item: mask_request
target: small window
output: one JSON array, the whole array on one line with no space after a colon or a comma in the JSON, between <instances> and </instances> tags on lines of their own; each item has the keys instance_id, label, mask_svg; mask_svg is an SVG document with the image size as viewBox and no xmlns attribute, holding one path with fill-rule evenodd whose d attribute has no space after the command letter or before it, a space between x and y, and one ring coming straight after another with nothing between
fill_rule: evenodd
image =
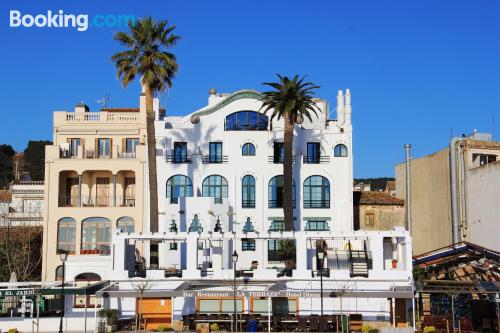
<instances>
[{"instance_id":1,"label":"small window","mask_svg":"<svg viewBox=\"0 0 500 333\"><path fill-rule=\"evenodd\" d=\"M174 251L178 250L178 246L177 242L171 242L170 245L170 250Z\"/></svg>"},{"instance_id":2,"label":"small window","mask_svg":"<svg viewBox=\"0 0 500 333\"><path fill-rule=\"evenodd\" d=\"M247 238L248 239L243 238L242 241L242 251L255 251L256 247L255 239L251 239Z\"/></svg>"},{"instance_id":3,"label":"small window","mask_svg":"<svg viewBox=\"0 0 500 333\"><path fill-rule=\"evenodd\" d=\"M375 214L373 213L365 213L365 225L369 226L373 226L375 221Z\"/></svg>"},{"instance_id":4,"label":"small window","mask_svg":"<svg viewBox=\"0 0 500 333\"><path fill-rule=\"evenodd\" d=\"M269 231L284 231L285 229L285 224L283 220L275 220L274 222L273 220L269 229Z\"/></svg>"},{"instance_id":5,"label":"small window","mask_svg":"<svg viewBox=\"0 0 500 333\"><path fill-rule=\"evenodd\" d=\"M197 245L198 249L199 250L203 250L204 248L204 243L201 241L199 241Z\"/></svg>"},{"instance_id":6,"label":"small window","mask_svg":"<svg viewBox=\"0 0 500 333\"><path fill-rule=\"evenodd\" d=\"M334 151L334 157L347 157L348 155L347 146L343 144L339 144L335 146Z\"/></svg>"},{"instance_id":7,"label":"small window","mask_svg":"<svg viewBox=\"0 0 500 333\"><path fill-rule=\"evenodd\" d=\"M328 231L329 229L328 223L326 221L322 220L309 220L306 225L306 226L305 230L310 231Z\"/></svg>"},{"instance_id":8,"label":"small window","mask_svg":"<svg viewBox=\"0 0 500 333\"><path fill-rule=\"evenodd\" d=\"M242 150L242 155L245 156L255 156L256 152L256 150L254 145L250 143L247 143L243 145Z\"/></svg>"}]
</instances>

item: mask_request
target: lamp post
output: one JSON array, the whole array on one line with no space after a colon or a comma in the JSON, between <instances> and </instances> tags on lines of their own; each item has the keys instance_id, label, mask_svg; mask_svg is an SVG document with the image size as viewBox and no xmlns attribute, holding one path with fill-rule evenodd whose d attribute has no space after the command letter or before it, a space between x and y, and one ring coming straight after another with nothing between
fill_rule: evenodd
<instances>
[{"instance_id":1,"label":"lamp post","mask_svg":"<svg viewBox=\"0 0 500 333\"><path fill-rule=\"evenodd\" d=\"M62 279L61 294L62 298L60 312L60 318L59 333L63 333L63 319L65 307L65 297L64 293L65 275L65 264L67 257L67 253L65 252L61 252L60 255L60 259L62 263Z\"/></svg>"},{"instance_id":2,"label":"lamp post","mask_svg":"<svg viewBox=\"0 0 500 333\"><path fill-rule=\"evenodd\" d=\"M234 309L233 318L234 324L233 328L235 333L237 330L237 321L236 317L237 313L236 298L236 264L238 260L238 255L235 249L232 256L234 275L233 285L234 291Z\"/></svg>"},{"instance_id":3,"label":"lamp post","mask_svg":"<svg viewBox=\"0 0 500 333\"><path fill-rule=\"evenodd\" d=\"M320 260L320 296L321 302L320 300L321 305L320 320L321 326L323 322L323 277L324 253L323 251L319 251L317 254L318 260Z\"/></svg>"}]
</instances>

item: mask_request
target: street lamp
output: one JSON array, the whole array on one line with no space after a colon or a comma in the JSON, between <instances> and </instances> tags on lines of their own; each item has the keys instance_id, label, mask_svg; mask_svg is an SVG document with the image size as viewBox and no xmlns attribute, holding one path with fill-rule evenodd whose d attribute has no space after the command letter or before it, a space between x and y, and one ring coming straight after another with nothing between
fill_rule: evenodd
<instances>
[{"instance_id":1,"label":"street lamp","mask_svg":"<svg viewBox=\"0 0 500 333\"><path fill-rule=\"evenodd\" d=\"M237 321L236 317L237 313L236 298L236 264L238 260L238 254L235 249L232 256L234 275L234 286L233 284L234 291L234 311L233 315L234 325L234 332L238 331L237 330Z\"/></svg>"},{"instance_id":2,"label":"street lamp","mask_svg":"<svg viewBox=\"0 0 500 333\"><path fill-rule=\"evenodd\" d=\"M321 304L320 321L321 326L323 322L323 276L324 252L322 251L318 251L317 254L318 259L320 262L320 292Z\"/></svg>"},{"instance_id":3,"label":"street lamp","mask_svg":"<svg viewBox=\"0 0 500 333\"><path fill-rule=\"evenodd\" d=\"M65 263L67 259L67 253L64 251L60 253L60 259L62 263L62 281L61 294L62 298L60 312L60 318L59 333L63 333L63 319L65 307L65 297L64 293L65 275Z\"/></svg>"}]
</instances>

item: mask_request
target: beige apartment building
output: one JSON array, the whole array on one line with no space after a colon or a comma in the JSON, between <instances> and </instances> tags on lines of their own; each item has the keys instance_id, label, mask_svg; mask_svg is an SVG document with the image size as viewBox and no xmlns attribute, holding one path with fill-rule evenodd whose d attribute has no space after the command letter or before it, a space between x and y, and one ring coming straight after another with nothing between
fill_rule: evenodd
<instances>
[{"instance_id":1,"label":"beige apartment building","mask_svg":"<svg viewBox=\"0 0 500 333\"><path fill-rule=\"evenodd\" d=\"M145 97L141 93L140 108L104 108L97 112L90 112L88 106L82 103L75 106L74 111L54 111L53 144L46 147L45 166L45 206L42 280L54 280L59 278L62 273L59 252L68 251L67 262L80 269L79 275L66 277L72 280L81 280L90 277L97 279L110 267L111 236L118 230L140 232L148 229L143 222L147 217L144 199L147 169Z\"/></svg>"},{"instance_id":2,"label":"beige apartment building","mask_svg":"<svg viewBox=\"0 0 500 333\"><path fill-rule=\"evenodd\" d=\"M417 255L450 245L462 241L467 241L499 251L497 237L500 230L500 205L494 202L500 183L500 169L493 166L500 158L500 142L492 141L492 135L475 132L469 136L452 139L450 146L432 154L411 160L411 192L413 253ZM396 165L396 197L405 199L406 187L405 179L406 175L405 163ZM450 154L450 147L454 147L454 153Z\"/></svg>"}]
</instances>

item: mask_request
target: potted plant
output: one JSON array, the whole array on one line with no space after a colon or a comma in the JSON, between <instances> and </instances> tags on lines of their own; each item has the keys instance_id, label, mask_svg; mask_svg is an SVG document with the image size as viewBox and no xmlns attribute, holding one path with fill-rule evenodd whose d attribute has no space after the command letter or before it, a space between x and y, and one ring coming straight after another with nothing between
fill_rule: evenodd
<instances>
[{"instance_id":1,"label":"potted plant","mask_svg":"<svg viewBox=\"0 0 500 333\"><path fill-rule=\"evenodd\" d=\"M118 310L114 309L101 309L99 312L101 318L105 319L106 327L106 332L112 332L116 330L117 328L118 314Z\"/></svg>"}]
</instances>

